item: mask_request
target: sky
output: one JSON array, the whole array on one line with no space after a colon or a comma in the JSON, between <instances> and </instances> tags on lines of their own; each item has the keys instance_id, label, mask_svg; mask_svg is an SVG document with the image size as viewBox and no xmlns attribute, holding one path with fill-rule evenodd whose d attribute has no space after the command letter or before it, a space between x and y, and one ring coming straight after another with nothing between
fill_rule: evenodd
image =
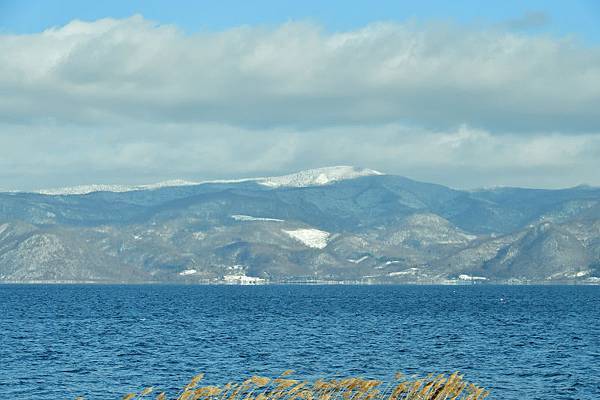
<instances>
[{"instance_id":1,"label":"sky","mask_svg":"<svg viewBox=\"0 0 600 400\"><path fill-rule=\"evenodd\" d=\"M196 2L172 1L0 1L0 190L26 190L95 183L136 184L175 179L197 180L278 175L304 169L334 165L354 165L455 187L514 186L556 188L581 184L600 185L600 3L595 1L420 1L323 2L313 1Z\"/></svg>"}]
</instances>

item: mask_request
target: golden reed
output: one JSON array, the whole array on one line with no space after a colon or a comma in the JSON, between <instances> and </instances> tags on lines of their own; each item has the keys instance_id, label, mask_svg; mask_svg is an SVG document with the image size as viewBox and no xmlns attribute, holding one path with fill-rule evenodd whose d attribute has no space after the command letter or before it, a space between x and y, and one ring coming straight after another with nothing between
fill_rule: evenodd
<instances>
[{"instance_id":1,"label":"golden reed","mask_svg":"<svg viewBox=\"0 0 600 400\"><path fill-rule=\"evenodd\" d=\"M200 386L204 374L197 375L173 397L149 387L145 388L138 393L128 393L121 399L125 400L146 399L167 400L171 399L176 400L479 400L485 398L490 392L473 384L464 381L462 376L457 372L450 375L431 375L421 379L407 379L404 375L397 373L394 380L386 384L381 381L352 377L340 379L319 379L313 382L299 380L288 378L294 371L288 370L276 378L253 376L240 383L231 382L221 386ZM82 396L75 400L83 400Z\"/></svg>"}]
</instances>

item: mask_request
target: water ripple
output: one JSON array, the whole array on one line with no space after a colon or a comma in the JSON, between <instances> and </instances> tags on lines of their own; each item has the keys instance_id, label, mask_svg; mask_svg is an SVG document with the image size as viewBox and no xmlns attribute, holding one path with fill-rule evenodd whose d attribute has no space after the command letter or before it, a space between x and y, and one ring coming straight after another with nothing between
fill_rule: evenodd
<instances>
[{"instance_id":1,"label":"water ripple","mask_svg":"<svg viewBox=\"0 0 600 400\"><path fill-rule=\"evenodd\" d=\"M361 375L377 378L390 378L396 370L411 375L462 370L468 379L492 390L492 399L600 399L600 287L388 286L263 286L259 287L153 286L84 286L0 285L0 398L34 398L39 399L72 398L82 394L88 399L119 398L123 393L152 385L175 390L198 372L205 372L210 383L220 383L251 374L275 375L290 367L302 377Z\"/></svg>"}]
</instances>

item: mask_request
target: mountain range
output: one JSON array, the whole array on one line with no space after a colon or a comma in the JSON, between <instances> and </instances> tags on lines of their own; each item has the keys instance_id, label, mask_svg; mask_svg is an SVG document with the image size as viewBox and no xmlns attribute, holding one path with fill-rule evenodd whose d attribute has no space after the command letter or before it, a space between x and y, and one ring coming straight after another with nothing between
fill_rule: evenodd
<instances>
[{"instance_id":1,"label":"mountain range","mask_svg":"<svg viewBox=\"0 0 600 400\"><path fill-rule=\"evenodd\" d=\"M600 188L584 186L558 190L507 188L459 190L362 168L343 166L309 170L285 176L202 182L173 181L152 185L124 186L96 185L31 192L0 192L0 282L181 283L233 283L250 284L291 282L352 283L600 283Z\"/></svg>"}]
</instances>

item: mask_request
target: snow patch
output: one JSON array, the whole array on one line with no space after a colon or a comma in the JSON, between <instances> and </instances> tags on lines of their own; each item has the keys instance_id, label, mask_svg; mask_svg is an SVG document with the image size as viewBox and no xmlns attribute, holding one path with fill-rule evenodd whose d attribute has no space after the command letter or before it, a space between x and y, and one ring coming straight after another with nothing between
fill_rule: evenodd
<instances>
[{"instance_id":1,"label":"snow patch","mask_svg":"<svg viewBox=\"0 0 600 400\"><path fill-rule=\"evenodd\" d=\"M332 167L311 169L288 175L276 177L264 178L258 181L259 184L273 188L286 187L301 187L325 185L344 180L353 179L365 176L383 175L382 173L374 170L349 166L336 166Z\"/></svg>"},{"instance_id":2,"label":"snow patch","mask_svg":"<svg viewBox=\"0 0 600 400\"><path fill-rule=\"evenodd\" d=\"M469 234L465 233L462 233L462 232L458 234L462 236L469 241L472 241L477 239L477 237L478 236Z\"/></svg>"},{"instance_id":3,"label":"snow patch","mask_svg":"<svg viewBox=\"0 0 600 400\"><path fill-rule=\"evenodd\" d=\"M187 269L189 270L185 270L181 272L179 272L180 277L181 276L184 276L193 275L197 273L197 270L193 269Z\"/></svg>"},{"instance_id":4,"label":"snow patch","mask_svg":"<svg viewBox=\"0 0 600 400\"><path fill-rule=\"evenodd\" d=\"M253 221L280 222L284 222L284 220L280 219L273 218L257 217L250 216L246 215L231 215L231 218L237 221Z\"/></svg>"},{"instance_id":5,"label":"snow patch","mask_svg":"<svg viewBox=\"0 0 600 400\"><path fill-rule=\"evenodd\" d=\"M550 280L558 278L571 278L569 279L585 277L591 274L592 270L583 270L581 271L573 272L569 271L563 272L559 272L551 275L545 279Z\"/></svg>"},{"instance_id":6,"label":"snow patch","mask_svg":"<svg viewBox=\"0 0 600 400\"><path fill-rule=\"evenodd\" d=\"M207 236L206 233L198 231L199 232L194 232L192 233L192 237L197 240L204 240L206 237Z\"/></svg>"},{"instance_id":7,"label":"snow patch","mask_svg":"<svg viewBox=\"0 0 600 400\"><path fill-rule=\"evenodd\" d=\"M472 276L465 274L460 274L458 278L459 280L468 281L480 281L487 280L487 278L478 276Z\"/></svg>"},{"instance_id":8,"label":"snow patch","mask_svg":"<svg viewBox=\"0 0 600 400\"><path fill-rule=\"evenodd\" d=\"M300 242L308 247L322 249L327 246L330 233L316 229L298 229L296 230L283 230L284 233L291 237L291 238Z\"/></svg>"},{"instance_id":9,"label":"snow patch","mask_svg":"<svg viewBox=\"0 0 600 400\"><path fill-rule=\"evenodd\" d=\"M366 255L358 259L349 259L346 261L352 262L350 263L358 264L364 261L370 257Z\"/></svg>"},{"instance_id":10,"label":"snow patch","mask_svg":"<svg viewBox=\"0 0 600 400\"><path fill-rule=\"evenodd\" d=\"M391 265L401 263L401 261L395 260L389 260L391 261L387 261L384 263L375 267L375 269L383 269Z\"/></svg>"}]
</instances>

